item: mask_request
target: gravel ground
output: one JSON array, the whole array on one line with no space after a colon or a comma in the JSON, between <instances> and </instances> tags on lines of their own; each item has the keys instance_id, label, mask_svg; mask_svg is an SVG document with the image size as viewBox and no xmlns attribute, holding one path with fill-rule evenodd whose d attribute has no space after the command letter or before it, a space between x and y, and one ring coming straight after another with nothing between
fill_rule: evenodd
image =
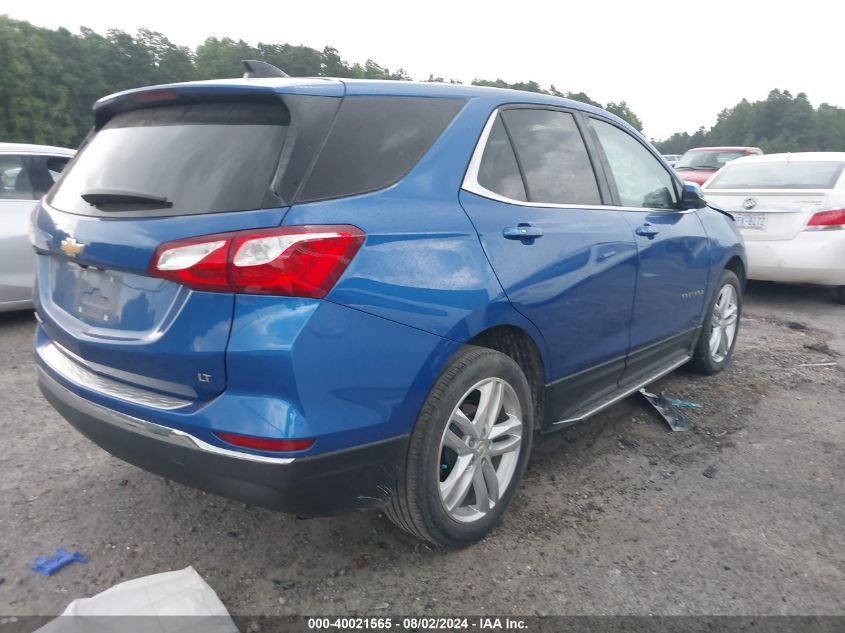
<instances>
[{"instance_id":1,"label":"gravel ground","mask_svg":"<svg viewBox=\"0 0 845 633\"><path fill-rule=\"evenodd\" d=\"M522 489L500 527L479 545L460 551L438 551L398 531L378 512L304 521L211 496L148 474L109 456L74 431L46 404L37 389L30 349L34 320L30 314L0 315L0 438L0 578L0 615L57 614L74 598L91 595L125 579L194 565L234 614L665 614L845 614L845 395L843 307L832 303L822 290L752 285L733 365L724 374L709 378L677 371L653 387L704 406L691 412L694 431L674 434L635 396L580 425L539 439ZM29 561L60 546L81 550L91 559L45 579L28 570Z\"/></svg>"}]
</instances>

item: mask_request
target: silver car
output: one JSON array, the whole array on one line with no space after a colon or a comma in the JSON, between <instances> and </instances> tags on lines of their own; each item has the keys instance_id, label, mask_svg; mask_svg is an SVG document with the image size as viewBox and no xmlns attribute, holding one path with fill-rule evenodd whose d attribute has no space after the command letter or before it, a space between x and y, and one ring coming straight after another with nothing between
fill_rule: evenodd
<instances>
[{"instance_id":1,"label":"silver car","mask_svg":"<svg viewBox=\"0 0 845 633\"><path fill-rule=\"evenodd\" d=\"M68 162L75 154L74 150L64 148L39 145L0 143L0 312L31 308L35 272L35 256L28 237L30 215L37 202L49 189L59 176Z\"/></svg>"}]
</instances>

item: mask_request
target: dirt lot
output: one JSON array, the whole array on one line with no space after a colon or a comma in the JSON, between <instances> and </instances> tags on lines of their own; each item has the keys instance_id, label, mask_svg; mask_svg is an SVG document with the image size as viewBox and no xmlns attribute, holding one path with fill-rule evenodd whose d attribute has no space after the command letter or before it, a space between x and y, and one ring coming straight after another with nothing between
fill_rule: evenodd
<instances>
[{"instance_id":1,"label":"dirt lot","mask_svg":"<svg viewBox=\"0 0 845 633\"><path fill-rule=\"evenodd\" d=\"M378 512L307 522L221 499L166 481L114 459L76 433L45 403L36 387L31 352L32 315L0 315L0 576L0 614L56 614L73 598L87 596L128 578L194 565L234 614L735 614L845 614L845 350L844 307L833 304L821 290L756 285L751 288L733 366L719 377L705 378L678 371L654 387L704 406L692 413L694 432L674 434L635 396L582 425L538 440L522 491L500 527L482 543L462 551L436 551L397 530ZM61 546L83 550L90 564L74 564L48 579L30 572L28 562ZM712 465L717 471L711 479L701 474ZM835 362L833 367L805 365Z\"/></svg>"}]
</instances>

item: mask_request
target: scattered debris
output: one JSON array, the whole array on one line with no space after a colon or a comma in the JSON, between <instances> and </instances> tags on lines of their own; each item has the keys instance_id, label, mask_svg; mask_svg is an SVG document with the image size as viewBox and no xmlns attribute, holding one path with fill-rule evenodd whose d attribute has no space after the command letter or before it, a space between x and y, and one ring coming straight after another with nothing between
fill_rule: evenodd
<instances>
[{"instance_id":1,"label":"scattered debris","mask_svg":"<svg viewBox=\"0 0 845 633\"><path fill-rule=\"evenodd\" d=\"M50 576L64 567L75 561L85 564L89 561L84 555L79 552L70 553L63 548L59 548L53 556L46 558L43 556L38 556L31 565L31 569L37 573L47 576Z\"/></svg>"},{"instance_id":2,"label":"scattered debris","mask_svg":"<svg viewBox=\"0 0 845 633\"><path fill-rule=\"evenodd\" d=\"M675 398L666 397L664 394L660 394L665 398L667 402L676 407L683 408L695 409L699 409L703 408L703 405L696 403Z\"/></svg>"},{"instance_id":3,"label":"scattered debris","mask_svg":"<svg viewBox=\"0 0 845 633\"><path fill-rule=\"evenodd\" d=\"M276 589L287 590L292 589L297 583L293 580L283 580L273 579L273 584Z\"/></svg>"},{"instance_id":4,"label":"scattered debris","mask_svg":"<svg viewBox=\"0 0 845 633\"><path fill-rule=\"evenodd\" d=\"M829 367L838 365L838 362L827 362L825 363L806 363L798 365L800 367Z\"/></svg>"},{"instance_id":5,"label":"scattered debris","mask_svg":"<svg viewBox=\"0 0 845 633\"><path fill-rule=\"evenodd\" d=\"M830 349L829 344L825 341L818 342L812 342L804 343L803 347L809 350L814 351L830 356L835 356L836 354Z\"/></svg>"},{"instance_id":6,"label":"scattered debris","mask_svg":"<svg viewBox=\"0 0 845 633\"><path fill-rule=\"evenodd\" d=\"M0 576L0 585L2 585L5 581L5 577Z\"/></svg>"},{"instance_id":7,"label":"scattered debris","mask_svg":"<svg viewBox=\"0 0 845 633\"><path fill-rule=\"evenodd\" d=\"M637 441L627 437L623 435L619 435L617 438L617 442L620 449L635 448L639 446L639 444Z\"/></svg>"},{"instance_id":8,"label":"scattered debris","mask_svg":"<svg viewBox=\"0 0 845 633\"><path fill-rule=\"evenodd\" d=\"M77 633L83 630L95 630L112 632L130 630L178 631L182 633L206 633L212 630L216 633L237 633L237 629L216 593L191 566L186 569L146 576L120 583L90 598L77 599L70 603L59 618L52 620L35 633ZM115 613L124 616L155 616L155 621L138 619L138 626L128 626L128 619L115 618ZM192 616L180 618L178 626L166 620L165 616Z\"/></svg>"},{"instance_id":9,"label":"scattered debris","mask_svg":"<svg viewBox=\"0 0 845 633\"><path fill-rule=\"evenodd\" d=\"M714 466L710 464L702 473L703 476L709 479L713 479L719 470Z\"/></svg>"},{"instance_id":10,"label":"scattered debris","mask_svg":"<svg viewBox=\"0 0 845 633\"><path fill-rule=\"evenodd\" d=\"M797 322L789 322L786 324L788 328L797 331L802 331L807 330L807 326L801 323Z\"/></svg>"},{"instance_id":11,"label":"scattered debris","mask_svg":"<svg viewBox=\"0 0 845 633\"><path fill-rule=\"evenodd\" d=\"M236 531L232 530L227 532L227 536L231 538L236 539L239 537L239 533Z\"/></svg>"},{"instance_id":12,"label":"scattered debris","mask_svg":"<svg viewBox=\"0 0 845 633\"><path fill-rule=\"evenodd\" d=\"M357 569L362 569L366 568L369 564L369 562L367 558L363 556L360 556L356 561L356 565Z\"/></svg>"},{"instance_id":13,"label":"scattered debris","mask_svg":"<svg viewBox=\"0 0 845 633\"><path fill-rule=\"evenodd\" d=\"M383 610L389 608L390 604L384 602L382 603L376 604L374 607L375 610Z\"/></svg>"},{"instance_id":14,"label":"scattered debris","mask_svg":"<svg viewBox=\"0 0 845 633\"><path fill-rule=\"evenodd\" d=\"M129 481L128 479L123 479L117 484L121 487L124 487L128 485Z\"/></svg>"},{"instance_id":15,"label":"scattered debris","mask_svg":"<svg viewBox=\"0 0 845 633\"><path fill-rule=\"evenodd\" d=\"M654 408L664 419L673 431L687 431L691 429L692 425L689 419L674 405L670 402L662 395L659 396L649 392L644 389L640 389L639 392Z\"/></svg>"}]
</instances>

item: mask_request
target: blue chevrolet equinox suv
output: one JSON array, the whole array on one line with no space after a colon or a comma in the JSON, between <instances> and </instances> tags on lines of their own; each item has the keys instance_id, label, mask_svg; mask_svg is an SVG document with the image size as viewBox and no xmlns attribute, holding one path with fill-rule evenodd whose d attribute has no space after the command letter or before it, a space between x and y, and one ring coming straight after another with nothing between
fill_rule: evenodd
<instances>
[{"instance_id":1,"label":"blue chevrolet equinox suv","mask_svg":"<svg viewBox=\"0 0 845 633\"><path fill-rule=\"evenodd\" d=\"M743 245L730 215L708 206L696 185L684 184L640 133L602 109L547 95L472 86L260 76L140 88L103 98L94 105L94 128L62 177L34 212L31 239L37 252L37 329L35 345L41 391L68 422L111 454L161 476L248 503L310 518L379 506L396 525L437 545L462 546L478 540L495 526L521 484L534 435L575 424L684 364L711 375L727 366L736 340L746 266Z\"/></svg>"}]
</instances>

